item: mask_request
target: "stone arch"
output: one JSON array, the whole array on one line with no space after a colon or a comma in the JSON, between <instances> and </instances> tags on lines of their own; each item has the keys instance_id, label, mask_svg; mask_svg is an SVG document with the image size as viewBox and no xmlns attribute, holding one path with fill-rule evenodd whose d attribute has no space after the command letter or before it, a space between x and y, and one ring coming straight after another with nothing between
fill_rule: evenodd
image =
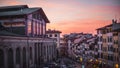
<instances>
[{"instance_id":1,"label":"stone arch","mask_svg":"<svg viewBox=\"0 0 120 68\"><path fill-rule=\"evenodd\" d=\"M32 57L33 59L32 47L30 47L29 55L30 57L30 64L34 63L33 62Z\"/></svg>"},{"instance_id":2,"label":"stone arch","mask_svg":"<svg viewBox=\"0 0 120 68\"><path fill-rule=\"evenodd\" d=\"M27 67L26 56L26 48L24 46L23 50L23 54L22 52L23 56L23 68L26 68Z\"/></svg>"},{"instance_id":3,"label":"stone arch","mask_svg":"<svg viewBox=\"0 0 120 68\"><path fill-rule=\"evenodd\" d=\"M11 47L8 51L8 68L14 68L13 57L13 51Z\"/></svg>"},{"instance_id":4,"label":"stone arch","mask_svg":"<svg viewBox=\"0 0 120 68\"><path fill-rule=\"evenodd\" d=\"M4 68L4 53L2 49L0 49L0 68Z\"/></svg>"},{"instance_id":5,"label":"stone arch","mask_svg":"<svg viewBox=\"0 0 120 68\"><path fill-rule=\"evenodd\" d=\"M40 44L38 42L38 63L40 66Z\"/></svg>"},{"instance_id":6,"label":"stone arch","mask_svg":"<svg viewBox=\"0 0 120 68\"><path fill-rule=\"evenodd\" d=\"M37 43L35 43L34 51L35 49L34 54L34 59L35 57L34 61L36 65L37 63Z\"/></svg>"},{"instance_id":7,"label":"stone arch","mask_svg":"<svg viewBox=\"0 0 120 68\"><path fill-rule=\"evenodd\" d=\"M20 57L21 59L20 54L20 48L18 48L20 47L16 48L16 64L20 64Z\"/></svg>"}]
</instances>

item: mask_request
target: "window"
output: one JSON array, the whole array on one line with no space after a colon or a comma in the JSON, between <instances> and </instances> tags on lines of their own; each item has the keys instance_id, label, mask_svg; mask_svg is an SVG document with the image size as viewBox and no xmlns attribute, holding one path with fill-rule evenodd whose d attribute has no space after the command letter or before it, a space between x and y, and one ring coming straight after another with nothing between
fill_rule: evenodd
<instances>
[{"instance_id":1,"label":"window","mask_svg":"<svg viewBox=\"0 0 120 68\"><path fill-rule=\"evenodd\" d=\"M36 25L37 23L37 35L39 35L39 23L37 21Z\"/></svg>"},{"instance_id":2,"label":"window","mask_svg":"<svg viewBox=\"0 0 120 68\"><path fill-rule=\"evenodd\" d=\"M106 34L107 33L107 29L105 29L104 31L103 29L103 34Z\"/></svg>"},{"instance_id":3,"label":"window","mask_svg":"<svg viewBox=\"0 0 120 68\"><path fill-rule=\"evenodd\" d=\"M109 33L109 29L106 29L106 33Z\"/></svg>"},{"instance_id":4,"label":"window","mask_svg":"<svg viewBox=\"0 0 120 68\"><path fill-rule=\"evenodd\" d=\"M101 58L103 58L103 53L101 53Z\"/></svg>"},{"instance_id":5,"label":"window","mask_svg":"<svg viewBox=\"0 0 120 68\"><path fill-rule=\"evenodd\" d=\"M106 44L106 39L104 39L105 41Z\"/></svg>"},{"instance_id":6,"label":"window","mask_svg":"<svg viewBox=\"0 0 120 68\"><path fill-rule=\"evenodd\" d=\"M113 48L113 52L115 52L115 48Z\"/></svg>"},{"instance_id":7,"label":"window","mask_svg":"<svg viewBox=\"0 0 120 68\"><path fill-rule=\"evenodd\" d=\"M101 51L103 49L103 45L101 43Z\"/></svg>"},{"instance_id":8,"label":"window","mask_svg":"<svg viewBox=\"0 0 120 68\"><path fill-rule=\"evenodd\" d=\"M99 39L99 41L102 41L102 36L100 36Z\"/></svg>"},{"instance_id":9,"label":"window","mask_svg":"<svg viewBox=\"0 0 120 68\"><path fill-rule=\"evenodd\" d=\"M113 33L113 36L118 36L118 33L116 32L117 33Z\"/></svg>"},{"instance_id":10,"label":"window","mask_svg":"<svg viewBox=\"0 0 120 68\"><path fill-rule=\"evenodd\" d=\"M110 36L109 41L112 42L112 37L111 38Z\"/></svg>"},{"instance_id":11,"label":"window","mask_svg":"<svg viewBox=\"0 0 120 68\"><path fill-rule=\"evenodd\" d=\"M55 37L57 37L57 34L55 34Z\"/></svg>"},{"instance_id":12,"label":"window","mask_svg":"<svg viewBox=\"0 0 120 68\"><path fill-rule=\"evenodd\" d=\"M31 28L32 23L31 20L28 20L27 25L28 23L27 27L28 35L31 35L32 29L31 30L32 26Z\"/></svg>"},{"instance_id":13,"label":"window","mask_svg":"<svg viewBox=\"0 0 120 68\"><path fill-rule=\"evenodd\" d=\"M116 48L116 52L118 53L118 48Z\"/></svg>"},{"instance_id":14,"label":"window","mask_svg":"<svg viewBox=\"0 0 120 68\"><path fill-rule=\"evenodd\" d=\"M114 40L114 44L118 44L118 40Z\"/></svg>"},{"instance_id":15,"label":"window","mask_svg":"<svg viewBox=\"0 0 120 68\"><path fill-rule=\"evenodd\" d=\"M33 20L33 33L34 35L36 30L35 27L35 22Z\"/></svg>"},{"instance_id":16,"label":"window","mask_svg":"<svg viewBox=\"0 0 120 68\"><path fill-rule=\"evenodd\" d=\"M106 39L104 37L103 42L106 43Z\"/></svg>"},{"instance_id":17,"label":"window","mask_svg":"<svg viewBox=\"0 0 120 68\"><path fill-rule=\"evenodd\" d=\"M52 37L52 34L50 34L49 37Z\"/></svg>"},{"instance_id":18,"label":"window","mask_svg":"<svg viewBox=\"0 0 120 68\"><path fill-rule=\"evenodd\" d=\"M113 55L111 55L110 60L113 61Z\"/></svg>"},{"instance_id":19,"label":"window","mask_svg":"<svg viewBox=\"0 0 120 68\"><path fill-rule=\"evenodd\" d=\"M112 32L112 28L108 29L111 31L109 32Z\"/></svg>"},{"instance_id":20,"label":"window","mask_svg":"<svg viewBox=\"0 0 120 68\"><path fill-rule=\"evenodd\" d=\"M37 22L35 22L35 35L37 35Z\"/></svg>"},{"instance_id":21,"label":"window","mask_svg":"<svg viewBox=\"0 0 120 68\"><path fill-rule=\"evenodd\" d=\"M40 21L39 28L40 36L42 33L42 25Z\"/></svg>"}]
</instances>

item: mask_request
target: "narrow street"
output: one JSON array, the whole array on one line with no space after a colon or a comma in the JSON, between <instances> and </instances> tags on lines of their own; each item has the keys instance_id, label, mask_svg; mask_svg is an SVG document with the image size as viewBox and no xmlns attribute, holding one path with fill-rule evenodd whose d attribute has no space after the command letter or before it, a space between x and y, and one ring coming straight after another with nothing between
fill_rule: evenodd
<instances>
[{"instance_id":1,"label":"narrow street","mask_svg":"<svg viewBox=\"0 0 120 68\"><path fill-rule=\"evenodd\" d=\"M70 68L82 68L81 64L77 62L72 60L73 59L66 58L62 58L62 60L67 67Z\"/></svg>"},{"instance_id":2,"label":"narrow street","mask_svg":"<svg viewBox=\"0 0 120 68\"><path fill-rule=\"evenodd\" d=\"M82 67L81 63L75 61L69 58L61 58L62 64L66 65L67 68L82 68ZM85 68L91 68L92 67L91 64L87 64L89 65L85 65ZM84 68L84 67L83 66L83 68Z\"/></svg>"},{"instance_id":3,"label":"narrow street","mask_svg":"<svg viewBox=\"0 0 120 68\"><path fill-rule=\"evenodd\" d=\"M75 63L76 68L82 68L81 64L77 63Z\"/></svg>"}]
</instances>

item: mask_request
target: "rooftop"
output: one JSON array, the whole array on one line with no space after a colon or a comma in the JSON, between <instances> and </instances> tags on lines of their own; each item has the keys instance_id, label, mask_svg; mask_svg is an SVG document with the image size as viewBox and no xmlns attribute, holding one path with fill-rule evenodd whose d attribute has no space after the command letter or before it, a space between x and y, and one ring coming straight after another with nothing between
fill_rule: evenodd
<instances>
[{"instance_id":1,"label":"rooftop","mask_svg":"<svg viewBox=\"0 0 120 68\"><path fill-rule=\"evenodd\" d=\"M19 15L23 15L31 13L40 9L41 8L26 8L24 9L11 11L0 12L0 16L10 16Z\"/></svg>"},{"instance_id":2,"label":"rooftop","mask_svg":"<svg viewBox=\"0 0 120 68\"><path fill-rule=\"evenodd\" d=\"M0 17L6 17L10 16L8 17L12 16L21 15L26 15L34 12L39 10L40 12L40 13L45 21L45 22L49 23L50 22L44 12L42 8L38 7L32 8L30 8L26 5L17 5L13 6L4 6L0 7Z\"/></svg>"},{"instance_id":3,"label":"rooftop","mask_svg":"<svg viewBox=\"0 0 120 68\"><path fill-rule=\"evenodd\" d=\"M112 24L107 25L103 27L101 27L95 30L100 30L104 29L108 27L112 27L114 29L115 28L116 29L115 27L119 27L120 26L120 22L118 22L116 18L115 21L113 18L112 20ZM113 27L114 25L114 28Z\"/></svg>"},{"instance_id":4,"label":"rooftop","mask_svg":"<svg viewBox=\"0 0 120 68\"><path fill-rule=\"evenodd\" d=\"M61 31L55 30L47 29L49 30L45 32L47 33L63 33Z\"/></svg>"},{"instance_id":5,"label":"rooftop","mask_svg":"<svg viewBox=\"0 0 120 68\"><path fill-rule=\"evenodd\" d=\"M112 25L113 24L108 24L110 25L107 25L103 27L101 27L95 30L101 30L106 28L107 27L111 27Z\"/></svg>"},{"instance_id":6,"label":"rooftop","mask_svg":"<svg viewBox=\"0 0 120 68\"><path fill-rule=\"evenodd\" d=\"M16 5L12 6L4 6L0 7L0 12L8 11L17 10L25 8L29 8L28 7L27 5Z\"/></svg>"}]
</instances>

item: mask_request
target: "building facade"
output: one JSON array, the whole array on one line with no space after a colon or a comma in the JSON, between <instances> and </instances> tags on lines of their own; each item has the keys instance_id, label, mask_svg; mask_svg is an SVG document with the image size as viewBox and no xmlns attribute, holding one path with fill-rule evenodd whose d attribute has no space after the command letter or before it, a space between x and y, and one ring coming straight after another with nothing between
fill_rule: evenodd
<instances>
[{"instance_id":1,"label":"building facade","mask_svg":"<svg viewBox=\"0 0 120 68\"><path fill-rule=\"evenodd\" d=\"M67 56L73 59L78 61L79 62L80 62L80 58L84 58L85 58L86 62L91 59L94 60L92 59L97 59L98 57L98 53L97 48L98 50L97 43L97 36L92 36L92 34L82 33L72 33L69 35L64 35L64 38L68 41L66 42L67 44L67 49L68 55ZM83 56L84 54L84 57Z\"/></svg>"},{"instance_id":2,"label":"building facade","mask_svg":"<svg viewBox=\"0 0 120 68\"><path fill-rule=\"evenodd\" d=\"M46 32L46 23L49 23L49 21L44 12L42 8L30 8L26 5L17 5L15 6L10 6L0 7L0 23L5 27L7 31L17 34L21 34L22 35L36 37L34 36L38 37L45 36Z\"/></svg>"},{"instance_id":3,"label":"building facade","mask_svg":"<svg viewBox=\"0 0 120 68\"><path fill-rule=\"evenodd\" d=\"M118 52L118 57L117 62L118 60L118 66L116 61L116 67L119 67L120 68L120 23L113 23L113 26L112 26L114 34L113 33L114 37L114 43L117 47L118 44L118 48L116 52Z\"/></svg>"},{"instance_id":4,"label":"building facade","mask_svg":"<svg viewBox=\"0 0 120 68\"><path fill-rule=\"evenodd\" d=\"M25 37L21 37L5 36L0 36L0 68L24 68L39 67L41 66L41 64L51 61L55 59L56 59L56 55L55 54L56 50L56 46L55 42L57 41L46 38L42 39L42 38Z\"/></svg>"},{"instance_id":5,"label":"building facade","mask_svg":"<svg viewBox=\"0 0 120 68\"><path fill-rule=\"evenodd\" d=\"M120 24L118 22L113 20L112 23L112 24L108 25L105 26L97 29L98 37L98 43L99 51L98 49L99 55L99 60L103 62L106 66L115 67L116 68L116 64L117 66L119 62L119 48L118 50L119 44L118 45L119 39L119 34L118 36L119 32L118 31L114 31L113 27L113 23L114 24Z\"/></svg>"},{"instance_id":6,"label":"building facade","mask_svg":"<svg viewBox=\"0 0 120 68\"><path fill-rule=\"evenodd\" d=\"M64 38L60 38L60 57L67 55L66 54L67 47L66 46Z\"/></svg>"},{"instance_id":7,"label":"building facade","mask_svg":"<svg viewBox=\"0 0 120 68\"><path fill-rule=\"evenodd\" d=\"M57 40L56 44L57 42L57 48L59 48L60 44L60 33L63 33L61 31L48 29L46 32L47 36L50 38L56 39Z\"/></svg>"},{"instance_id":8,"label":"building facade","mask_svg":"<svg viewBox=\"0 0 120 68\"><path fill-rule=\"evenodd\" d=\"M46 37L46 24L50 22L49 21L44 12L42 9L43 8L30 8L26 5L17 5L13 6L6 6L0 7L0 68L33 68L40 67L45 63L56 59L56 41L57 40Z\"/></svg>"},{"instance_id":9,"label":"building facade","mask_svg":"<svg viewBox=\"0 0 120 68\"><path fill-rule=\"evenodd\" d=\"M60 57L60 35L61 31L48 29L46 32L47 37L54 39L56 39L57 49L57 56Z\"/></svg>"}]
</instances>

